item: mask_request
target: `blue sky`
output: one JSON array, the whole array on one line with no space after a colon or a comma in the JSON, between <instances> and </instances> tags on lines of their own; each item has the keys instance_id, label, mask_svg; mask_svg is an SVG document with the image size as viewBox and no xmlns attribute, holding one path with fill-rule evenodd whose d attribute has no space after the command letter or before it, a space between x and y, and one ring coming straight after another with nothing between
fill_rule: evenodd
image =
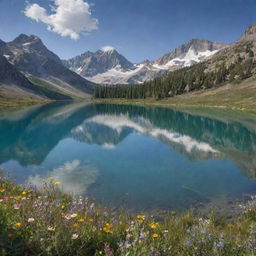
<instances>
[{"instance_id":1,"label":"blue sky","mask_svg":"<svg viewBox=\"0 0 256 256\"><path fill-rule=\"evenodd\" d=\"M5 41L12 41L19 33L34 34L40 37L48 48L63 58L69 58L89 50L94 51L104 46L109 45L114 47L132 62L139 62L145 59L155 59L159 57L192 38L199 38L228 43L233 42L239 38L245 28L256 22L256 0L90 0L28 0L0 0L0 38ZM76 13L76 8L71 6L69 20L62 20L63 13L53 19L49 16L56 11L50 8L57 2L62 3L66 1L70 4L80 1L88 3L87 8L84 4L86 13L80 12ZM24 11L28 3L37 5L35 9L30 9L26 17ZM43 7L47 13L41 14ZM71 32L65 26L73 28ZM47 25L51 27L51 31L47 29ZM63 18L68 19L66 13ZM81 26L80 30L74 26ZM84 21L83 17L88 20Z\"/></svg>"}]
</instances>

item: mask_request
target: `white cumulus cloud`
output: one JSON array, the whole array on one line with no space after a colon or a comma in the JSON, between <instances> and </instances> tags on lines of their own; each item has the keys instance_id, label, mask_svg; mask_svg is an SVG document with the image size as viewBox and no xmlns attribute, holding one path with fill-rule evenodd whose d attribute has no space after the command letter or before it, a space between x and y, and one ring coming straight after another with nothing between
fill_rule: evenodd
<instances>
[{"instance_id":1,"label":"white cumulus cloud","mask_svg":"<svg viewBox=\"0 0 256 256\"><path fill-rule=\"evenodd\" d=\"M78 39L81 33L89 32L98 28L98 20L92 17L90 6L88 3L82 0L52 0L54 4L52 8L52 12L50 15L45 8L35 3L28 3L23 13L28 17L38 22L41 22L47 24L49 30L57 33L63 36L68 36L73 39Z\"/></svg>"}]
</instances>

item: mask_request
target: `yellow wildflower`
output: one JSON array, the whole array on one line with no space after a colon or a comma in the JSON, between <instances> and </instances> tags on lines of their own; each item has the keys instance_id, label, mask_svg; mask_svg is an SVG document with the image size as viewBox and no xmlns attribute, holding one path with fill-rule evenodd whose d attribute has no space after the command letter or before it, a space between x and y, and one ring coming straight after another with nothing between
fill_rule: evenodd
<instances>
[{"instance_id":1,"label":"yellow wildflower","mask_svg":"<svg viewBox=\"0 0 256 256\"><path fill-rule=\"evenodd\" d=\"M158 238L160 236L156 233L155 233L151 236L154 238Z\"/></svg>"},{"instance_id":2,"label":"yellow wildflower","mask_svg":"<svg viewBox=\"0 0 256 256\"><path fill-rule=\"evenodd\" d=\"M86 221L82 218L81 218L77 221L79 222L83 222Z\"/></svg>"},{"instance_id":3,"label":"yellow wildflower","mask_svg":"<svg viewBox=\"0 0 256 256\"><path fill-rule=\"evenodd\" d=\"M88 218L90 219L87 221L92 222L95 220L93 218Z\"/></svg>"},{"instance_id":4,"label":"yellow wildflower","mask_svg":"<svg viewBox=\"0 0 256 256\"><path fill-rule=\"evenodd\" d=\"M55 181L57 182L53 182L54 185L61 185L61 182Z\"/></svg>"},{"instance_id":5,"label":"yellow wildflower","mask_svg":"<svg viewBox=\"0 0 256 256\"><path fill-rule=\"evenodd\" d=\"M0 189L0 193L4 193L5 191L5 189Z\"/></svg>"},{"instance_id":6,"label":"yellow wildflower","mask_svg":"<svg viewBox=\"0 0 256 256\"><path fill-rule=\"evenodd\" d=\"M76 223L72 226L77 227L78 227L78 224Z\"/></svg>"},{"instance_id":7,"label":"yellow wildflower","mask_svg":"<svg viewBox=\"0 0 256 256\"><path fill-rule=\"evenodd\" d=\"M145 216L143 215L138 215L137 218L139 220L144 220L145 218Z\"/></svg>"},{"instance_id":8,"label":"yellow wildflower","mask_svg":"<svg viewBox=\"0 0 256 256\"><path fill-rule=\"evenodd\" d=\"M109 228L111 228L113 225L109 223L106 223L105 226Z\"/></svg>"},{"instance_id":9,"label":"yellow wildflower","mask_svg":"<svg viewBox=\"0 0 256 256\"><path fill-rule=\"evenodd\" d=\"M61 209L64 209L65 207L65 205L61 205Z\"/></svg>"},{"instance_id":10,"label":"yellow wildflower","mask_svg":"<svg viewBox=\"0 0 256 256\"><path fill-rule=\"evenodd\" d=\"M113 231L112 231L107 227L103 227L103 229L102 230L106 233L113 233Z\"/></svg>"},{"instance_id":11,"label":"yellow wildflower","mask_svg":"<svg viewBox=\"0 0 256 256\"><path fill-rule=\"evenodd\" d=\"M52 227L50 226L46 229L49 231L55 231L55 227Z\"/></svg>"},{"instance_id":12,"label":"yellow wildflower","mask_svg":"<svg viewBox=\"0 0 256 256\"><path fill-rule=\"evenodd\" d=\"M46 179L49 181L53 181L53 179L54 178L50 177Z\"/></svg>"},{"instance_id":13,"label":"yellow wildflower","mask_svg":"<svg viewBox=\"0 0 256 256\"><path fill-rule=\"evenodd\" d=\"M106 223L102 230L107 233L113 233L113 231L111 229L113 225L109 223Z\"/></svg>"},{"instance_id":14,"label":"yellow wildflower","mask_svg":"<svg viewBox=\"0 0 256 256\"><path fill-rule=\"evenodd\" d=\"M25 195L27 194L27 191L24 191L20 194Z\"/></svg>"},{"instance_id":15,"label":"yellow wildflower","mask_svg":"<svg viewBox=\"0 0 256 256\"><path fill-rule=\"evenodd\" d=\"M153 223L155 222L152 223L148 226L152 229L156 229L157 228L159 224L157 223Z\"/></svg>"},{"instance_id":16,"label":"yellow wildflower","mask_svg":"<svg viewBox=\"0 0 256 256\"><path fill-rule=\"evenodd\" d=\"M18 228L22 226L22 223L18 222L15 224L15 228L16 227Z\"/></svg>"}]
</instances>

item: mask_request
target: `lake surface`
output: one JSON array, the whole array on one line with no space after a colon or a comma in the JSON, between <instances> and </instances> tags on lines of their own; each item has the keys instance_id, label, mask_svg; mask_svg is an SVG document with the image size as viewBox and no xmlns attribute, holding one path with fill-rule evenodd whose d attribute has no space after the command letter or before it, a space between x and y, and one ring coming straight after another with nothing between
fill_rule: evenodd
<instances>
[{"instance_id":1,"label":"lake surface","mask_svg":"<svg viewBox=\"0 0 256 256\"><path fill-rule=\"evenodd\" d=\"M17 183L29 184L40 187L44 178L52 177L56 180L62 182L62 189L66 192L85 195L94 198L96 202L112 207L123 207L133 211L170 210L184 210L192 207L227 206L236 201L243 200L247 195L256 194L256 122L245 122L229 121L225 118L211 118L198 114L191 114L173 109L149 107L94 104L55 103L41 106L31 107L17 111L0 111L0 167L13 176Z\"/></svg>"}]
</instances>

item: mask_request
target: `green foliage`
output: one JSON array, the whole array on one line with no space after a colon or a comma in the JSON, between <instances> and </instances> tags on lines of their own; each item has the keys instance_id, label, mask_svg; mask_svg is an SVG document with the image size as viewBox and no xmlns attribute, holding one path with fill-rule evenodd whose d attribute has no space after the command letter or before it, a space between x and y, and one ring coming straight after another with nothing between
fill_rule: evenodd
<instances>
[{"instance_id":1,"label":"green foliage","mask_svg":"<svg viewBox=\"0 0 256 256\"><path fill-rule=\"evenodd\" d=\"M245 214L232 222L226 223L211 216L204 219L193 216L190 212L178 215L174 211L165 217L161 217L162 221L157 223L158 216L152 216L140 215L136 216L119 213L97 206L86 198L79 197L77 198L62 194L60 190L60 183L51 179L45 181L45 187L43 192L29 190L13 184L7 179L1 176L0 181L0 255L89 255L123 256L134 255L138 256L149 255L175 255L179 256L188 255L255 255L256 251L256 242L255 237L256 227L255 223L256 217L256 203L254 197L245 208Z\"/></svg>"}]
</instances>

